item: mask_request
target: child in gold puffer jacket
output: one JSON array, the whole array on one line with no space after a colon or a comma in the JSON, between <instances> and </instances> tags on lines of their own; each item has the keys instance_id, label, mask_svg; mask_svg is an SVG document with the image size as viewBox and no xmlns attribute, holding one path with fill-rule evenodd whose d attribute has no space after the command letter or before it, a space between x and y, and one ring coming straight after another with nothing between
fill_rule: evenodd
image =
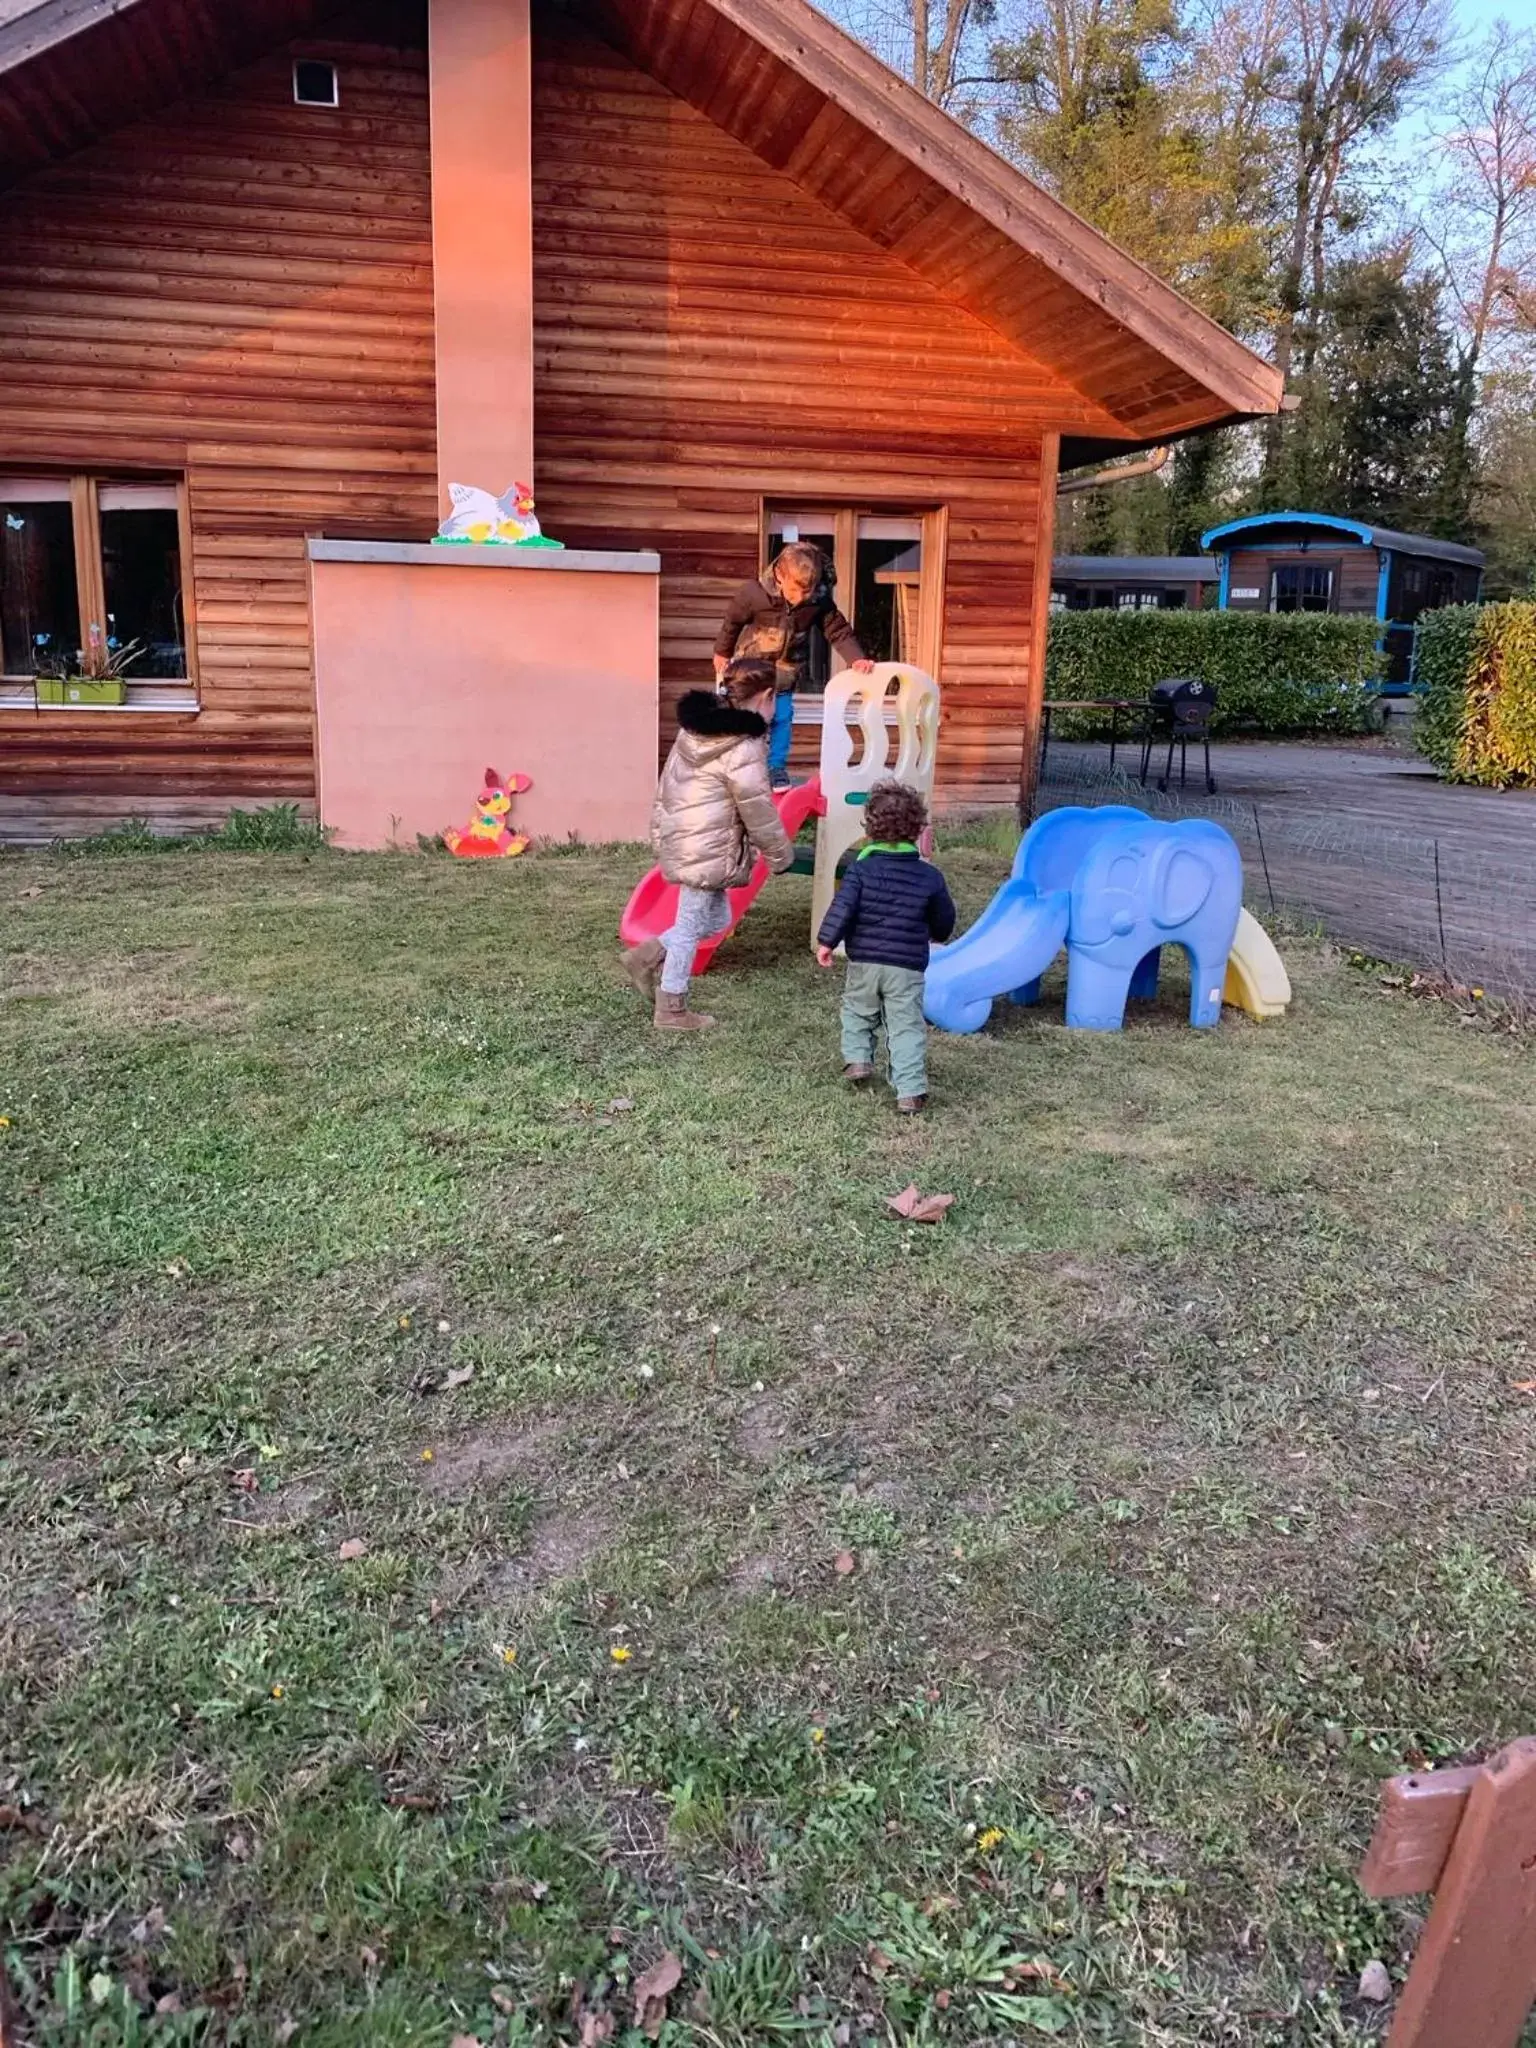
<instances>
[{"instance_id":1,"label":"child in gold puffer jacket","mask_svg":"<svg viewBox=\"0 0 1536 2048\"><path fill-rule=\"evenodd\" d=\"M652 837L664 878L680 888L676 920L668 932L627 952L624 969L642 992L654 992L654 1021L658 1029L697 1030L715 1021L688 1008L687 993L698 945L730 923L726 891L746 883L760 853L776 873L789 868L793 849L772 797L767 762L767 742L775 689L773 662L743 658L727 666L714 690L690 690L678 704L679 732L662 773L652 820Z\"/></svg>"}]
</instances>

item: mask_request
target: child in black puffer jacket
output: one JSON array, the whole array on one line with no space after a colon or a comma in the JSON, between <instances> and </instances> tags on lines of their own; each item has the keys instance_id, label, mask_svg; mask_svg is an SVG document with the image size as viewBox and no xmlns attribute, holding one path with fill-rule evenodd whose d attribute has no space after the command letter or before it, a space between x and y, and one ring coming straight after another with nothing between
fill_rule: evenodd
<instances>
[{"instance_id":1,"label":"child in black puffer jacket","mask_svg":"<svg viewBox=\"0 0 1536 2048\"><path fill-rule=\"evenodd\" d=\"M888 780L874 786L865 809L866 843L850 865L818 933L817 958L822 967L831 967L840 943L849 963L842 1006L843 1078L858 1087L873 1077L877 1028L884 1023L898 1113L915 1116L925 1107L928 1093L923 988L931 941L945 942L953 932L957 914L941 871L921 857L917 843L928 823L922 796L904 784Z\"/></svg>"}]
</instances>

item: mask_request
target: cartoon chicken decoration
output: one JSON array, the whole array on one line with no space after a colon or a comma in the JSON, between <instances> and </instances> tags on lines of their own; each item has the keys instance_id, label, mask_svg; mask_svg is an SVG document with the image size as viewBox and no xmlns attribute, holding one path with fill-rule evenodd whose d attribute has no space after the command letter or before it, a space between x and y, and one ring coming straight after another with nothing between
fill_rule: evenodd
<instances>
[{"instance_id":1,"label":"cartoon chicken decoration","mask_svg":"<svg viewBox=\"0 0 1536 2048\"><path fill-rule=\"evenodd\" d=\"M530 485L516 482L498 498L480 487L455 482L449 485L451 508L448 518L443 521L435 538L437 543L508 545L527 548L561 548L563 544L542 534Z\"/></svg>"},{"instance_id":2,"label":"cartoon chicken decoration","mask_svg":"<svg viewBox=\"0 0 1536 2048\"><path fill-rule=\"evenodd\" d=\"M522 854L530 843L529 835L513 832L510 821L513 797L532 787L530 777L520 774L503 777L492 767L484 771L482 792L477 801L474 815L464 831L449 829L441 836L451 854L461 858L509 858Z\"/></svg>"}]
</instances>

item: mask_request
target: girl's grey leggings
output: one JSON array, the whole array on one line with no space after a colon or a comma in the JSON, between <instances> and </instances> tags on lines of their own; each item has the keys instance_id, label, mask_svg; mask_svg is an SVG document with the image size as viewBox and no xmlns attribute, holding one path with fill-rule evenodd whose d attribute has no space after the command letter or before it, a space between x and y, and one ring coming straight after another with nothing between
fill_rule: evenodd
<instances>
[{"instance_id":1,"label":"girl's grey leggings","mask_svg":"<svg viewBox=\"0 0 1536 2048\"><path fill-rule=\"evenodd\" d=\"M681 995L687 992L698 947L705 939L725 929L731 921L726 891L705 890L682 886L679 891L678 907L675 923L660 937L667 954L660 979L660 988L669 994Z\"/></svg>"}]
</instances>

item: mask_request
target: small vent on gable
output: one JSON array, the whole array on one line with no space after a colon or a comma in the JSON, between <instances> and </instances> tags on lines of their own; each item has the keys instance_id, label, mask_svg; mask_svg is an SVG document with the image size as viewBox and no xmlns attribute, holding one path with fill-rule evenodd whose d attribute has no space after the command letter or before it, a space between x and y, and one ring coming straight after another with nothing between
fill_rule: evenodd
<instances>
[{"instance_id":1,"label":"small vent on gable","mask_svg":"<svg viewBox=\"0 0 1536 2048\"><path fill-rule=\"evenodd\" d=\"M339 82L335 65L325 61L301 58L294 61L293 72L294 99L297 103L312 106L335 107L339 105Z\"/></svg>"}]
</instances>

